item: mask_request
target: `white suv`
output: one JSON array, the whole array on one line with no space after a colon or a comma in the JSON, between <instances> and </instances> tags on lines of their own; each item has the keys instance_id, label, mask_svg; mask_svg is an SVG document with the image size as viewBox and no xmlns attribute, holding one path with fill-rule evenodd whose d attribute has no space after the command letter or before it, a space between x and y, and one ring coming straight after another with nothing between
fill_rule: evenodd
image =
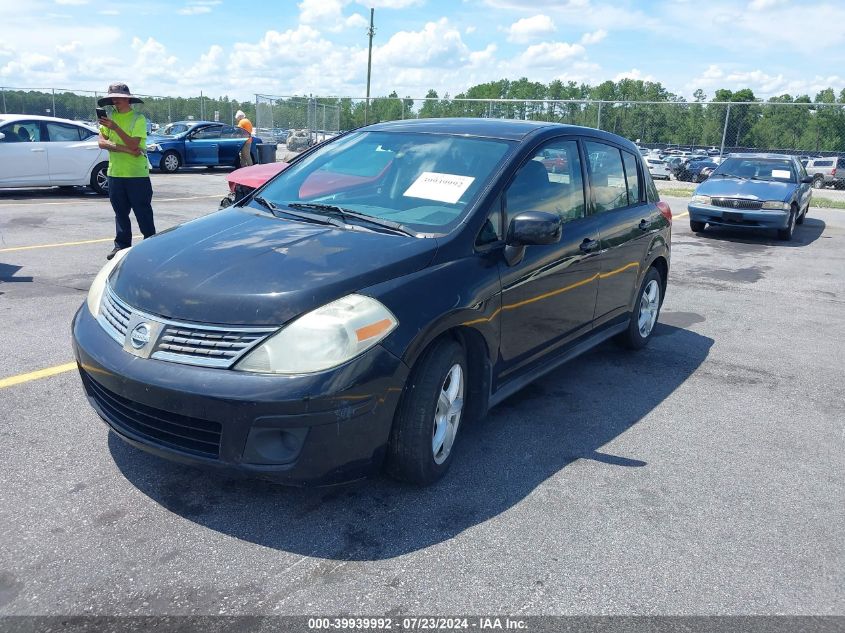
<instances>
[{"instance_id":1,"label":"white suv","mask_svg":"<svg viewBox=\"0 0 845 633\"><path fill-rule=\"evenodd\" d=\"M98 133L97 128L69 120L45 116L0 114L0 175L0 187L26 187L87 185L100 194L108 194L108 179L106 173L108 165L108 151L98 148Z\"/></svg>"}]
</instances>

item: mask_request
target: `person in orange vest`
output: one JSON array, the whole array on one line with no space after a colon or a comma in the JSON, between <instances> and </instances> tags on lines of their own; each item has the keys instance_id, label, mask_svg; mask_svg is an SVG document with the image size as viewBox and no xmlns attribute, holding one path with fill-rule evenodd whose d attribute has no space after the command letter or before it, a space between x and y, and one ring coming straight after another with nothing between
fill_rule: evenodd
<instances>
[{"instance_id":1,"label":"person in orange vest","mask_svg":"<svg viewBox=\"0 0 845 633\"><path fill-rule=\"evenodd\" d=\"M246 130L250 136L240 150L240 166L243 167L253 165L251 154L251 139L253 130L253 126L250 120L248 119L243 111L239 110L236 113L235 118L237 122L237 126Z\"/></svg>"}]
</instances>

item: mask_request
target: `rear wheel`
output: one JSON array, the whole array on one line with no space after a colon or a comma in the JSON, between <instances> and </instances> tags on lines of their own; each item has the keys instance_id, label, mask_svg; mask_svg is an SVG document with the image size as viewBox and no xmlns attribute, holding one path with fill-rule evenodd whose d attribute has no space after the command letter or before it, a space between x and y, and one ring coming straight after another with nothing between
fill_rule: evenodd
<instances>
[{"instance_id":1,"label":"rear wheel","mask_svg":"<svg viewBox=\"0 0 845 633\"><path fill-rule=\"evenodd\" d=\"M663 296L661 275L653 266L646 274L639 290L633 312L630 319L628 329L617 337L617 341L629 349L641 349L647 344L653 334L658 318Z\"/></svg>"},{"instance_id":2,"label":"rear wheel","mask_svg":"<svg viewBox=\"0 0 845 633\"><path fill-rule=\"evenodd\" d=\"M824 181L822 176L818 176L813 179L812 183L812 187L815 189L822 189L824 185Z\"/></svg>"},{"instance_id":3,"label":"rear wheel","mask_svg":"<svg viewBox=\"0 0 845 633\"><path fill-rule=\"evenodd\" d=\"M108 184L109 184L107 172L108 166L108 162L103 162L96 165L92 171L90 179L90 186L93 191L101 195L108 195Z\"/></svg>"},{"instance_id":4,"label":"rear wheel","mask_svg":"<svg viewBox=\"0 0 845 633\"><path fill-rule=\"evenodd\" d=\"M704 222L690 220L690 227L693 232L697 233L705 231L706 223Z\"/></svg>"},{"instance_id":5,"label":"rear wheel","mask_svg":"<svg viewBox=\"0 0 845 633\"><path fill-rule=\"evenodd\" d=\"M467 381L467 368L465 354L462 347L455 341L443 340L434 344L417 362L409 377L395 417L388 444L387 471L392 477L420 485L428 485L440 479L449 468L454 453L453 449L462 417Z\"/></svg>"},{"instance_id":6,"label":"rear wheel","mask_svg":"<svg viewBox=\"0 0 845 633\"><path fill-rule=\"evenodd\" d=\"M178 154L173 151L168 151L163 156L160 163L160 170L171 173L177 172L181 165L181 161Z\"/></svg>"}]
</instances>

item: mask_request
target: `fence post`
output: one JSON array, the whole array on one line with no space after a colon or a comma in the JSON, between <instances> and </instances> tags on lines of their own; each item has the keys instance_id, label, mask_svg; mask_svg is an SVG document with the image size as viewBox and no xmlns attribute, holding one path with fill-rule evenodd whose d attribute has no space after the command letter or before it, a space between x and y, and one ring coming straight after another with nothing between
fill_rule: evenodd
<instances>
[{"instance_id":1,"label":"fence post","mask_svg":"<svg viewBox=\"0 0 845 633\"><path fill-rule=\"evenodd\" d=\"M599 101L598 104L597 125L597 129L601 129L601 119L602 101Z\"/></svg>"},{"instance_id":2,"label":"fence post","mask_svg":"<svg viewBox=\"0 0 845 633\"><path fill-rule=\"evenodd\" d=\"M5 93L4 89L0 86L0 94L2 94L3 111L5 115L6 112L7 114L6 104Z\"/></svg>"},{"instance_id":3,"label":"fence post","mask_svg":"<svg viewBox=\"0 0 845 633\"><path fill-rule=\"evenodd\" d=\"M55 100L55 89L53 88L51 89L52 93L52 116L56 117L58 116L56 111Z\"/></svg>"},{"instance_id":4,"label":"fence post","mask_svg":"<svg viewBox=\"0 0 845 633\"><path fill-rule=\"evenodd\" d=\"M171 99L169 96L168 96L167 100L168 108L168 123L171 123L172 121Z\"/></svg>"},{"instance_id":5,"label":"fence post","mask_svg":"<svg viewBox=\"0 0 845 633\"><path fill-rule=\"evenodd\" d=\"M720 151L720 161L721 161L724 151L725 142L728 125L730 114L730 103L728 103L727 107L724 127Z\"/></svg>"}]
</instances>

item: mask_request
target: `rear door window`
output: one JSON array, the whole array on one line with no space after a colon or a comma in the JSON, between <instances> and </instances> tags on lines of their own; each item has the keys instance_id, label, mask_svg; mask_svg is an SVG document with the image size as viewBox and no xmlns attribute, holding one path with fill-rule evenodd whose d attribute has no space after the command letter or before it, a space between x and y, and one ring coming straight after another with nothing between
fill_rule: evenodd
<instances>
[{"instance_id":1,"label":"rear door window","mask_svg":"<svg viewBox=\"0 0 845 633\"><path fill-rule=\"evenodd\" d=\"M86 138L91 134L83 136L81 127L61 123L49 122L46 124L48 137L50 142L77 142Z\"/></svg>"},{"instance_id":2,"label":"rear door window","mask_svg":"<svg viewBox=\"0 0 845 633\"><path fill-rule=\"evenodd\" d=\"M593 141L586 141L585 143L588 160L590 181L595 203L595 213L601 213L628 206L628 189L620 150L606 144Z\"/></svg>"},{"instance_id":3,"label":"rear door window","mask_svg":"<svg viewBox=\"0 0 845 633\"><path fill-rule=\"evenodd\" d=\"M636 156L624 150L622 153L625 170L628 196L628 205L638 204L640 200L640 193L641 189Z\"/></svg>"}]
</instances>

